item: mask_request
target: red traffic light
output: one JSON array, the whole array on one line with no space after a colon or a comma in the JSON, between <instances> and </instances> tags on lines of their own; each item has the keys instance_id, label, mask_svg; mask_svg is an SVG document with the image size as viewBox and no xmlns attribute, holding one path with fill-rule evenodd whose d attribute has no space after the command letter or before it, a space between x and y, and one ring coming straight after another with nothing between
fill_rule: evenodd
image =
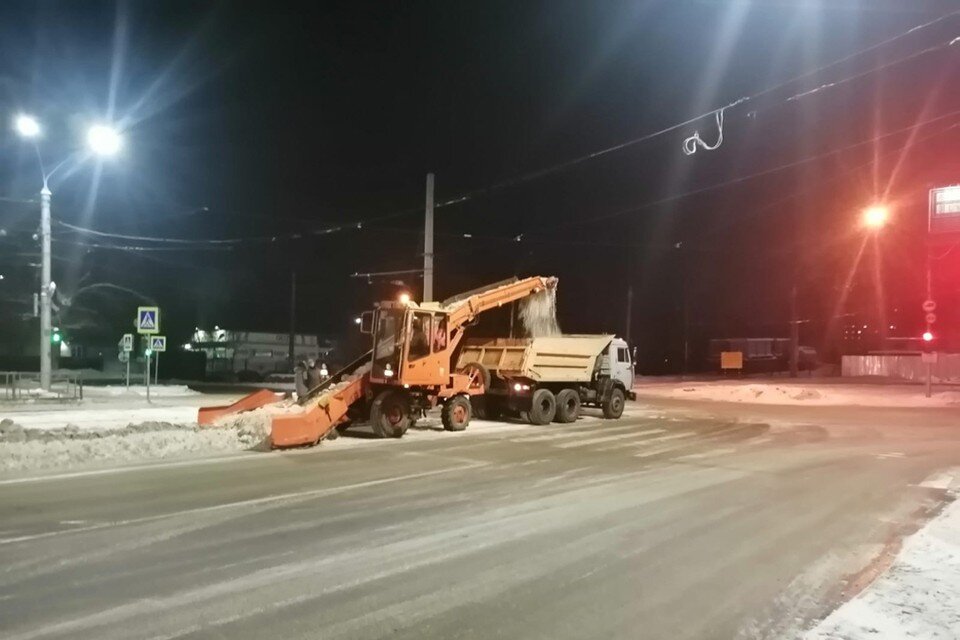
<instances>
[{"instance_id":1,"label":"red traffic light","mask_svg":"<svg viewBox=\"0 0 960 640\"><path fill-rule=\"evenodd\" d=\"M923 341L927 342L931 342L934 337L931 331L925 331L922 335L922 337Z\"/></svg>"}]
</instances>

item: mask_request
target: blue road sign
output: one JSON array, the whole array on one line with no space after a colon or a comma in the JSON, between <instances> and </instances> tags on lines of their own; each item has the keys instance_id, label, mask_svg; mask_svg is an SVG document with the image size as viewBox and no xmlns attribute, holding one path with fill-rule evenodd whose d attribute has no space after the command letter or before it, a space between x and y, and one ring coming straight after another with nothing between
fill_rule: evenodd
<instances>
[{"instance_id":1,"label":"blue road sign","mask_svg":"<svg viewBox=\"0 0 960 640\"><path fill-rule=\"evenodd\" d=\"M138 307L137 320L137 332L140 334L155 334L159 333L160 321L160 312L159 307L154 306Z\"/></svg>"},{"instance_id":2,"label":"blue road sign","mask_svg":"<svg viewBox=\"0 0 960 640\"><path fill-rule=\"evenodd\" d=\"M150 348L155 352L165 352L166 348L166 338L167 337L163 336L156 335L151 337L150 342Z\"/></svg>"}]
</instances>

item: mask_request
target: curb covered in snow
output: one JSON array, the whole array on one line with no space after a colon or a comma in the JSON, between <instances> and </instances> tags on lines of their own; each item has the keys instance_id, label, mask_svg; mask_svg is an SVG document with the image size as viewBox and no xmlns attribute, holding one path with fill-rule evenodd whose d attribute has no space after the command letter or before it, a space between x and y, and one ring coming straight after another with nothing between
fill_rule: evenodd
<instances>
[{"instance_id":1,"label":"curb covered in snow","mask_svg":"<svg viewBox=\"0 0 960 640\"><path fill-rule=\"evenodd\" d=\"M827 640L898 639L902 638L935 639L960 638L960 500L956 500L921 530L907 539L890 568L861 593L837 609L805 636L805 640Z\"/></svg>"}]
</instances>

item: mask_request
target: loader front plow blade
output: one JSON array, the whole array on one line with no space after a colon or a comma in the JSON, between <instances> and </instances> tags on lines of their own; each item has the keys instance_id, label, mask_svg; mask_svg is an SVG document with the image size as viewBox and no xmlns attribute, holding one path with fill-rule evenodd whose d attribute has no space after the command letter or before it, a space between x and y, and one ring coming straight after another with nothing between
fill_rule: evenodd
<instances>
[{"instance_id":1,"label":"loader front plow blade","mask_svg":"<svg viewBox=\"0 0 960 640\"><path fill-rule=\"evenodd\" d=\"M198 411L198 425L211 425L216 420L224 416L252 410L282 400L282 395L266 389L262 389L243 397L229 405L202 407Z\"/></svg>"}]
</instances>

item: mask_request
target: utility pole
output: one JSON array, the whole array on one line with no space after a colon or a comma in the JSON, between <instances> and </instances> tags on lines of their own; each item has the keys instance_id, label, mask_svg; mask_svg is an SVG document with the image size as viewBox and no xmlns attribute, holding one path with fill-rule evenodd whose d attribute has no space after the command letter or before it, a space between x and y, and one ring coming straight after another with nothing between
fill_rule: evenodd
<instances>
[{"instance_id":1,"label":"utility pole","mask_svg":"<svg viewBox=\"0 0 960 640\"><path fill-rule=\"evenodd\" d=\"M296 365L295 360L295 344L296 322L296 270L291 270L291 287L290 310L290 320L288 346L288 356L291 372Z\"/></svg>"},{"instance_id":2,"label":"utility pole","mask_svg":"<svg viewBox=\"0 0 960 640\"><path fill-rule=\"evenodd\" d=\"M797 294L797 286L794 282L791 293L790 311L791 315L790 326L790 376L797 377L799 369L799 329L800 321L798 317Z\"/></svg>"},{"instance_id":3,"label":"utility pole","mask_svg":"<svg viewBox=\"0 0 960 640\"><path fill-rule=\"evenodd\" d=\"M43 390L51 390L51 371L52 367L51 352L52 321L51 314L52 297L51 276L51 218L50 203L52 194L45 182L41 194L41 245L42 257L40 303L40 385Z\"/></svg>"},{"instance_id":4,"label":"utility pole","mask_svg":"<svg viewBox=\"0 0 960 640\"><path fill-rule=\"evenodd\" d=\"M424 227L423 302L433 301L434 253L434 173L427 173L426 181L425 225Z\"/></svg>"}]
</instances>

